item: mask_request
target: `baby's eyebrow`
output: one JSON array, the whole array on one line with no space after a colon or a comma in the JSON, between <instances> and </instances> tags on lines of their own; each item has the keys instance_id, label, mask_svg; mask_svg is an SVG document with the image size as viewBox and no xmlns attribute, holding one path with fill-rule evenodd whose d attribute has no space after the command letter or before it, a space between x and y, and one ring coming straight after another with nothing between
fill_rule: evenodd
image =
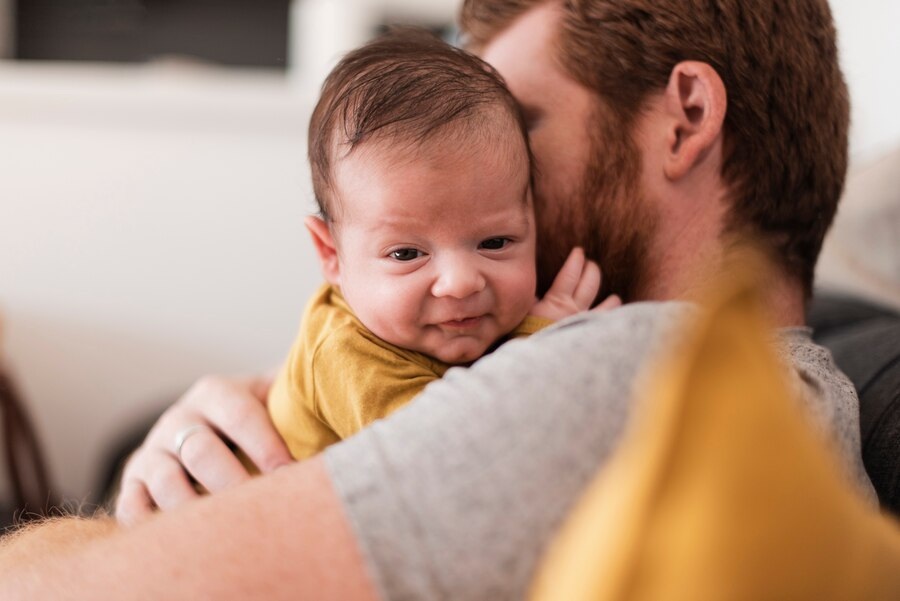
<instances>
[{"instance_id":1,"label":"baby's eyebrow","mask_svg":"<svg viewBox=\"0 0 900 601\"><path fill-rule=\"evenodd\" d=\"M492 224L494 226L488 228L493 230L504 229L511 229L520 228L527 229L529 226L529 219L524 214L516 217L503 219L502 223Z\"/></svg>"},{"instance_id":2,"label":"baby's eyebrow","mask_svg":"<svg viewBox=\"0 0 900 601\"><path fill-rule=\"evenodd\" d=\"M394 228L403 228L414 227L416 224L416 218L406 218L393 215L381 215L371 221L367 229L372 230L380 230Z\"/></svg>"}]
</instances>

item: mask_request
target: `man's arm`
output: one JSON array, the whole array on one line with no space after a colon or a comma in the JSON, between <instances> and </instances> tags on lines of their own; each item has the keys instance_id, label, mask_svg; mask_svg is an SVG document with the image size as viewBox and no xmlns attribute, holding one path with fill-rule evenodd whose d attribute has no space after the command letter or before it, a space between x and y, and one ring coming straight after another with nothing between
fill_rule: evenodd
<instances>
[{"instance_id":1,"label":"man's arm","mask_svg":"<svg viewBox=\"0 0 900 601\"><path fill-rule=\"evenodd\" d=\"M13 532L4 535L0 540L0 574L7 575L23 569L44 558L62 554L70 550L77 550L94 541L118 530L116 522L110 517L99 517L92 519L71 516L49 518L40 522L33 522L22 526Z\"/></svg>"},{"instance_id":2,"label":"man's arm","mask_svg":"<svg viewBox=\"0 0 900 601\"><path fill-rule=\"evenodd\" d=\"M134 599L303 599L374 600L378 598L343 509L321 457L281 469L220 494L159 515L130 529L114 527L110 522L61 521L24 533L0 550L0 599L74 599L99 598Z\"/></svg>"}]
</instances>

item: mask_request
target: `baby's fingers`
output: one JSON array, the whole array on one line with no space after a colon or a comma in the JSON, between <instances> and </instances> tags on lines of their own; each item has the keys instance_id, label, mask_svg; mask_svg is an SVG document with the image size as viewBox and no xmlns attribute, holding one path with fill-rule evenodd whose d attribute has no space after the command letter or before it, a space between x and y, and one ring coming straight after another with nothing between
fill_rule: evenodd
<instances>
[{"instance_id":1,"label":"baby's fingers","mask_svg":"<svg viewBox=\"0 0 900 601\"><path fill-rule=\"evenodd\" d=\"M601 282L601 272L599 266L593 261L589 260L584 263L583 269L576 287L572 295L573 300L579 310L588 310L596 298L600 288Z\"/></svg>"},{"instance_id":2,"label":"baby's fingers","mask_svg":"<svg viewBox=\"0 0 900 601\"><path fill-rule=\"evenodd\" d=\"M615 294L608 296L605 300L591 311L598 312L605 311L619 307L623 304L620 297Z\"/></svg>"},{"instance_id":3,"label":"baby's fingers","mask_svg":"<svg viewBox=\"0 0 900 601\"><path fill-rule=\"evenodd\" d=\"M573 297L581 281L584 268L585 258L583 250L579 247L575 247L570 253L554 280L550 288L547 292L546 296L554 296L568 298Z\"/></svg>"}]
</instances>

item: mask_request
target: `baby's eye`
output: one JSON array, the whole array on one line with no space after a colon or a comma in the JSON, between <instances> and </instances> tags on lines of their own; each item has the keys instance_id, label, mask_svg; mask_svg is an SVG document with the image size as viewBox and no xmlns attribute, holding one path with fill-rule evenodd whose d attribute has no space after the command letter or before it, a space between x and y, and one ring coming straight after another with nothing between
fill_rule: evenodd
<instances>
[{"instance_id":1,"label":"baby's eye","mask_svg":"<svg viewBox=\"0 0 900 601\"><path fill-rule=\"evenodd\" d=\"M487 239L481 242L479 246L481 249L490 250L498 250L502 249L508 245L510 241L508 238L500 237Z\"/></svg>"},{"instance_id":2,"label":"baby's eye","mask_svg":"<svg viewBox=\"0 0 900 601\"><path fill-rule=\"evenodd\" d=\"M404 262L414 260L425 254L418 250L413 248L404 248L391 251L389 256L394 260Z\"/></svg>"}]
</instances>

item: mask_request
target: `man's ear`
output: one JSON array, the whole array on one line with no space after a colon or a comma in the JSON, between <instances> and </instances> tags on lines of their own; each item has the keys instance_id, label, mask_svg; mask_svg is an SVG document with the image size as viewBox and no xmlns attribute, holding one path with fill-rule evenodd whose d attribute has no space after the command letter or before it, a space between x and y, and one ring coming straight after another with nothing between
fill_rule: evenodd
<instances>
[{"instance_id":1,"label":"man's ear","mask_svg":"<svg viewBox=\"0 0 900 601\"><path fill-rule=\"evenodd\" d=\"M701 161L718 140L722 132L727 105L727 97L724 84L715 69L706 63L685 60L674 67L665 91L665 105L670 124L666 142L667 155L664 165L665 175L671 180L679 180Z\"/></svg>"},{"instance_id":2,"label":"man's ear","mask_svg":"<svg viewBox=\"0 0 900 601\"><path fill-rule=\"evenodd\" d=\"M340 267L337 249L330 227L323 219L315 216L310 216L305 219L305 225L309 232L318 255L324 277L331 285L340 286Z\"/></svg>"}]
</instances>

